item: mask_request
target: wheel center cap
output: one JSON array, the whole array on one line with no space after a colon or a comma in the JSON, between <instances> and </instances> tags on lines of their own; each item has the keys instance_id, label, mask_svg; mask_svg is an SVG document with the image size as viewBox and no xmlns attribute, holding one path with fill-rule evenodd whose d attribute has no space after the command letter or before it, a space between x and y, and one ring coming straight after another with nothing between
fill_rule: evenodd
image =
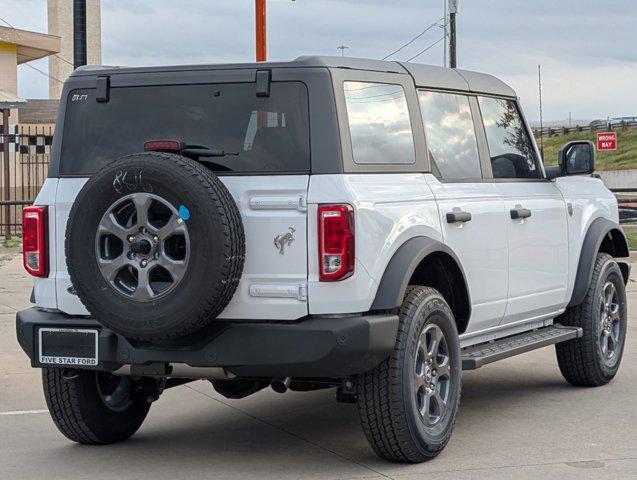
<instances>
[{"instance_id":1,"label":"wheel center cap","mask_svg":"<svg viewBox=\"0 0 637 480\"><path fill-rule=\"evenodd\" d=\"M138 254L144 255L148 255L152 249L152 245L149 240L144 238L131 244L130 248L131 252Z\"/></svg>"}]
</instances>

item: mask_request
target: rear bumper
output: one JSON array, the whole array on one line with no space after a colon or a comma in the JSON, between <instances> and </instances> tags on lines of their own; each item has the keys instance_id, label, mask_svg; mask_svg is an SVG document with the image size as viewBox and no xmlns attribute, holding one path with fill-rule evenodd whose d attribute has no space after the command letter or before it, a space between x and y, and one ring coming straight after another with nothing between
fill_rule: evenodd
<instances>
[{"instance_id":1,"label":"rear bumper","mask_svg":"<svg viewBox=\"0 0 637 480\"><path fill-rule=\"evenodd\" d=\"M99 330L98 345L98 366L82 368L110 371L129 365L134 366L134 372L160 374L171 363L189 365L195 367L221 367L238 376L342 377L367 371L386 359L394 347L398 325L398 317L393 315L345 316L336 318L313 317L294 323L227 323L208 339L191 348L160 347L135 344L101 325L95 319L71 317L58 313L32 308L18 312L16 319L17 338L22 348L31 360L31 366L38 368L45 367L39 361L38 329L42 327L94 328Z\"/></svg>"}]
</instances>

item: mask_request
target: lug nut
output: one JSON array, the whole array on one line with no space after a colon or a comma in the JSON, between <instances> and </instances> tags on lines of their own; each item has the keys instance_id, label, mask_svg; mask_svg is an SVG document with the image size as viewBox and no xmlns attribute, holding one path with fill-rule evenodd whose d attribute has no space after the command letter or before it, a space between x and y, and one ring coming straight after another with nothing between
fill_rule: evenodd
<instances>
[{"instance_id":1,"label":"lug nut","mask_svg":"<svg viewBox=\"0 0 637 480\"><path fill-rule=\"evenodd\" d=\"M159 238L158 236L154 236L153 239L154 242L157 243L159 242Z\"/></svg>"},{"instance_id":2,"label":"lug nut","mask_svg":"<svg viewBox=\"0 0 637 480\"><path fill-rule=\"evenodd\" d=\"M145 268L148 264L148 261L146 260L142 260L141 263L141 267Z\"/></svg>"},{"instance_id":3,"label":"lug nut","mask_svg":"<svg viewBox=\"0 0 637 480\"><path fill-rule=\"evenodd\" d=\"M127 239L129 243L133 243L135 240L135 236L131 235L127 237Z\"/></svg>"}]
</instances>

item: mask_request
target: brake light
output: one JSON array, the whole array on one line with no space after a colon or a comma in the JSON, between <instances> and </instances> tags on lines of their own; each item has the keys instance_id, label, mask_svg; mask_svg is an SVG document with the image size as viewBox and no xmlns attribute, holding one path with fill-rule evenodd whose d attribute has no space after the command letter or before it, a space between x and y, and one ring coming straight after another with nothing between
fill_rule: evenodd
<instances>
[{"instance_id":1,"label":"brake light","mask_svg":"<svg viewBox=\"0 0 637 480\"><path fill-rule=\"evenodd\" d=\"M184 146L181 141L169 140L152 140L144 143L144 151L160 151L179 152Z\"/></svg>"},{"instance_id":2,"label":"brake light","mask_svg":"<svg viewBox=\"0 0 637 480\"><path fill-rule=\"evenodd\" d=\"M38 277L45 277L48 275L47 246L47 206L31 206L23 208L23 220L22 224L23 238L23 261L24 267L29 274Z\"/></svg>"},{"instance_id":3,"label":"brake light","mask_svg":"<svg viewBox=\"0 0 637 480\"><path fill-rule=\"evenodd\" d=\"M334 281L343 279L352 275L354 271L355 259L354 215L353 208L345 203L340 205L320 205L318 209L319 253L319 263L320 281Z\"/></svg>"}]
</instances>

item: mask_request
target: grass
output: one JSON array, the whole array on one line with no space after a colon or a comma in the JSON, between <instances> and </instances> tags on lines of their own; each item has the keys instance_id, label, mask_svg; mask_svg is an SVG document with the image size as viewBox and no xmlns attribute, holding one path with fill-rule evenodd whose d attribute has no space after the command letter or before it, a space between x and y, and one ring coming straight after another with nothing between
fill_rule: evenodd
<instances>
[{"instance_id":1,"label":"grass","mask_svg":"<svg viewBox=\"0 0 637 480\"><path fill-rule=\"evenodd\" d=\"M629 129L624 131L618 131L618 149L615 151L608 151L596 152L596 170L616 170L633 169L637 168L637 129ZM545 165L556 165L558 151L566 142L577 140L588 140L593 141L596 145L596 132L584 132L580 133L548 138L543 138L544 150L544 161ZM538 147L540 146L540 139L537 139Z\"/></svg>"},{"instance_id":2,"label":"grass","mask_svg":"<svg viewBox=\"0 0 637 480\"><path fill-rule=\"evenodd\" d=\"M634 251L632 250L637 250L637 232L627 231L623 232L625 233L629 248L629 250Z\"/></svg>"},{"instance_id":3,"label":"grass","mask_svg":"<svg viewBox=\"0 0 637 480\"><path fill-rule=\"evenodd\" d=\"M17 238L13 238L11 239L2 241L1 245L6 248L12 248L20 246L22 242L21 239Z\"/></svg>"}]
</instances>

